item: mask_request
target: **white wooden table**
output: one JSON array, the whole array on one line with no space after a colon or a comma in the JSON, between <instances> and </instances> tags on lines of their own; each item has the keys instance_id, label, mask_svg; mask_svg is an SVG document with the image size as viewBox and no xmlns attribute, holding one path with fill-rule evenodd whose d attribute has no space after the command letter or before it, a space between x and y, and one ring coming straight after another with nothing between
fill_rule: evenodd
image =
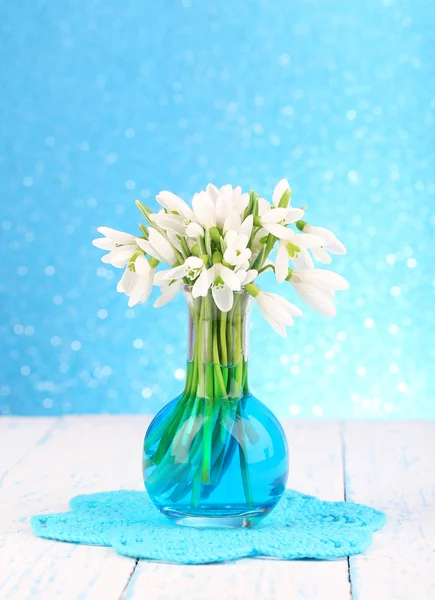
<instances>
[{"instance_id":1,"label":"white wooden table","mask_svg":"<svg viewBox=\"0 0 435 600\"><path fill-rule=\"evenodd\" d=\"M284 422L291 450L290 487L331 500L344 500L367 503L388 513L388 525L376 535L371 549L364 556L330 562L247 559L232 563L198 566L169 565L150 561L139 561L119 556L110 548L83 546L38 539L30 532L29 517L36 514L66 511L69 497L79 494L123 488L142 489L140 464L142 440L149 418L142 416L77 416L61 418L0 418L0 600L58 599L67 600L208 600L273 600L277 599L362 600L435 600L435 422L349 422L288 420Z\"/></svg>"}]
</instances>

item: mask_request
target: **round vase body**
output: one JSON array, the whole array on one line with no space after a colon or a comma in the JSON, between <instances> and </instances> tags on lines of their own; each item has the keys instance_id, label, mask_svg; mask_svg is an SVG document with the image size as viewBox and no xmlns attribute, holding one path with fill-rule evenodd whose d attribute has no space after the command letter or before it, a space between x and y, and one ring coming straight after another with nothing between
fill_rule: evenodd
<instances>
[{"instance_id":1,"label":"round vase body","mask_svg":"<svg viewBox=\"0 0 435 600\"><path fill-rule=\"evenodd\" d=\"M188 288L185 292L190 309L190 335L186 385L184 392L160 411L149 426L144 440L143 472L146 489L155 506L165 515L183 525L240 527L254 524L272 510L280 499L285 489L288 475L288 453L286 437L279 422L270 410L250 393L247 384L247 321L250 303L246 293L235 294L235 307L227 313L221 313L209 297L193 300Z\"/></svg>"}]
</instances>

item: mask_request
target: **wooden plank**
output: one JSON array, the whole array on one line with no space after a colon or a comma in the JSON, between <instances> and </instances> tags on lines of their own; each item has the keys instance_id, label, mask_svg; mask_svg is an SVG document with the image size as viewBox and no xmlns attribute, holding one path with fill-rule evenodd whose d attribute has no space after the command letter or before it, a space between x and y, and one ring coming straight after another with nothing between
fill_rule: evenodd
<instances>
[{"instance_id":1,"label":"wooden plank","mask_svg":"<svg viewBox=\"0 0 435 600\"><path fill-rule=\"evenodd\" d=\"M12 417L0 417L0 484L8 471L18 463L34 446L57 423L58 419L54 418Z\"/></svg>"},{"instance_id":2,"label":"wooden plank","mask_svg":"<svg viewBox=\"0 0 435 600\"><path fill-rule=\"evenodd\" d=\"M354 597L360 600L372 600L376 598L402 600L435 598L435 422L394 422L348 422L344 426L345 463L347 496L349 500L368 504L386 512L388 521L384 529L376 534L373 545L365 555L351 559L351 574Z\"/></svg>"},{"instance_id":3,"label":"wooden plank","mask_svg":"<svg viewBox=\"0 0 435 600\"><path fill-rule=\"evenodd\" d=\"M140 561L125 592L124 600L143 600L144 596L152 600L178 600L182 597L191 600L239 600L244 597L253 600L286 600L293 598L324 600L351 600L347 560L325 562L315 561L285 561L254 559L247 559L231 563L195 566L171 565ZM342 453L338 423L309 421L286 420L284 424L291 452L289 487L330 500L343 500L344 494Z\"/></svg>"},{"instance_id":4,"label":"wooden plank","mask_svg":"<svg viewBox=\"0 0 435 600\"><path fill-rule=\"evenodd\" d=\"M4 477L0 501L0 531L7 532L0 540L0 597L4 600L10 599L17 600L57 598L64 600L118 600L135 565L134 560L119 556L110 548L82 546L37 539L30 530L29 520L33 514L67 511L68 499L77 494L124 488L143 489L140 469L142 441L149 419L145 417L105 416L66 417Z\"/></svg>"}]
</instances>

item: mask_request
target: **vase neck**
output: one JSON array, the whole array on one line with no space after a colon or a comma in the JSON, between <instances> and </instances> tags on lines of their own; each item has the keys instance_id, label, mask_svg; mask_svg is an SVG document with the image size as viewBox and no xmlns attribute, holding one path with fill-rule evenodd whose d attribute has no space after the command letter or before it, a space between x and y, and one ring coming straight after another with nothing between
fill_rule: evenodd
<instances>
[{"instance_id":1,"label":"vase neck","mask_svg":"<svg viewBox=\"0 0 435 600\"><path fill-rule=\"evenodd\" d=\"M249 315L252 302L251 296L245 292L234 292L234 301L231 309L226 312L221 311L216 304L211 291L204 297L194 298L189 287L185 287L184 294L189 308L189 331L187 376L185 392L192 387L192 393L204 398L239 397L248 391L247 365L249 348Z\"/></svg>"}]
</instances>

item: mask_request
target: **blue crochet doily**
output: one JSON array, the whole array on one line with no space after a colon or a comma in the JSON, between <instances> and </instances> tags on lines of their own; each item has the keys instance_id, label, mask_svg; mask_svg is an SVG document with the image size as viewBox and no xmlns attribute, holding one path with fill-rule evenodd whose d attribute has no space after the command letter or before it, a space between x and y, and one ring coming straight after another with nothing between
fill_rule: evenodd
<instances>
[{"instance_id":1,"label":"blue crochet doily","mask_svg":"<svg viewBox=\"0 0 435 600\"><path fill-rule=\"evenodd\" d=\"M284 559L299 559L304 558L327 559L340 558L364 552L371 544L372 532L381 528L387 519L383 513L366 506L345 502L327 502L293 491L288 490L274 511L256 527L236 529L226 528L196 528L176 525L162 515L154 508L145 492L133 491L115 491L74 497L70 502L71 512L33 517L31 523L35 534L39 537L76 543L111 546L120 554L131 557L187 564L197 564L224 561L251 556L266 556Z\"/></svg>"}]
</instances>

